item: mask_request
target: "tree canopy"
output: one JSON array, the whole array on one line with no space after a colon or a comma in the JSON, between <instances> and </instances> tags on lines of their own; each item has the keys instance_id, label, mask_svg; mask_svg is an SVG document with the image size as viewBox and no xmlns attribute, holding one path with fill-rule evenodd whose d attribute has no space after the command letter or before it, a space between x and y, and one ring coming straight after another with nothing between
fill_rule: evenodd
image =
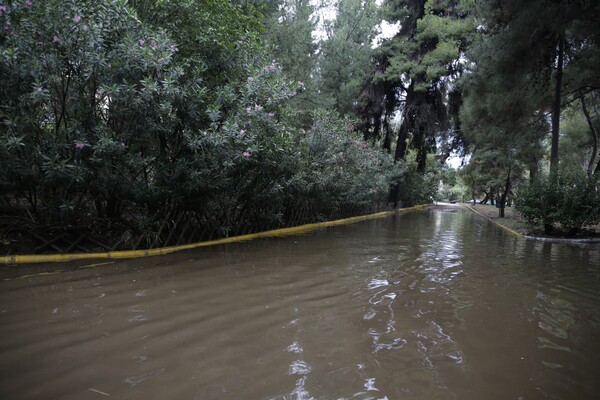
<instances>
[{"instance_id":1,"label":"tree canopy","mask_svg":"<svg viewBox=\"0 0 600 400\"><path fill-rule=\"evenodd\" d=\"M461 174L473 197L499 198L501 212L509 199L566 185L582 185L590 209L596 207L599 177L600 81L600 7L592 1L366 0L311 1L305 0L79 0L7 1L0 5L0 207L24 214L35 224L82 224L88 219L108 221L148 244L179 235L172 216L191 218L218 235L291 223L292 209L301 204L317 219L335 216L345 209L363 210L425 201L434 196L439 180L448 175L443 164L451 157L463 156L466 164ZM384 19L398 30L376 43ZM520 200L523 211L541 208ZM557 219L536 217L550 227Z\"/></svg>"}]
</instances>

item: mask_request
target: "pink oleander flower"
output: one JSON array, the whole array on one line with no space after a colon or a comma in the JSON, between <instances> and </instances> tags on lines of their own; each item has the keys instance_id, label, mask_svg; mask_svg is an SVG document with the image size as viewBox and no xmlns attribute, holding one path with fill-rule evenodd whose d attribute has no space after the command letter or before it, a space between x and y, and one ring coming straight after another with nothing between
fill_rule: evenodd
<instances>
[{"instance_id":1,"label":"pink oleander flower","mask_svg":"<svg viewBox=\"0 0 600 400\"><path fill-rule=\"evenodd\" d=\"M78 150L79 150L83 149L85 145L84 144L80 142L76 142L75 144L75 148Z\"/></svg>"},{"instance_id":2,"label":"pink oleander flower","mask_svg":"<svg viewBox=\"0 0 600 400\"><path fill-rule=\"evenodd\" d=\"M56 35L54 35L53 38L53 43L58 43L59 41L59 37Z\"/></svg>"},{"instance_id":3,"label":"pink oleander flower","mask_svg":"<svg viewBox=\"0 0 600 400\"><path fill-rule=\"evenodd\" d=\"M255 111L259 111L262 110L263 107L261 105L255 104L254 109Z\"/></svg>"},{"instance_id":4,"label":"pink oleander flower","mask_svg":"<svg viewBox=\"0 0 600 400\"><path fill-rule=\"evenodd\" d=\"M240 135L244 135L246 131L243 129L242 128L239 132Z\"/></svg>"},{"instance_id":5,"label":"pink oleander flower","mask_svg":"<svg viewBox=\"0 0 600 400\"><path fill-rule=\"evenodd\" d=\"M74 23L79 23L81 19L81 16L79 15L74 15L72 19Z\"/></svg>"},{"instance_id":6,"label":"pink oleander flower","mask_svg":"<svg viewBox=\"0 0 600 400\"><path fill-rule=\"evenodd\" d=\"M276 70L278 65L275 60L273 60L271 65L265 67L264 69L269 72L272 72Z\"/></svg>"},{"instance_id":7,"label":"pink oleander flower","mask_svg":"<svg viewBox=\"0 0 600 400\"><path fill-rule=\"evenodd\" d=\"M252 113L252 108L251 107L247 107L246 110L246 111L248 114Z\"/></svg>"},{"instance_id":8,"label":"pink oleander flower","mask_svg":"<svg viewBox=\"0 0 600 400\"><path fill-rule=\"evenodd\" d=\"M0 5L0 16L3 15L6 10L6 6L4 5Z\"/></svg>"},{"instance_id":9,"label":"pink oleander flower","mask_svg":"<svg viewBox=\"0 0 600 400\"><path fill-rule=\"evenodd\" d=\"M243 157L248 158L251 156L251 152L249 151L244 151L243 153Z\"/></svg>"},{"instance_id":10,"label":"pink oleander flower","mask_svg":"<svg viewBox=\"0 0 600 400\"><path fill-rule=\"evenodd\" d=\"M144 38L140 38L138 42L139 46L144 46L145 44L145 40Z\"/></svg>"},{"instance_id":11,"label":"pink oleander flower","mask_svg":"<svg viewBox=\"0 0 600 400\"><path fill-rule=\"evenodd\" d=\"M270 118L274 117L275 114L273 112L269 112L271 113L268 113L268 115Z\"/></svg>"}]
</instances>

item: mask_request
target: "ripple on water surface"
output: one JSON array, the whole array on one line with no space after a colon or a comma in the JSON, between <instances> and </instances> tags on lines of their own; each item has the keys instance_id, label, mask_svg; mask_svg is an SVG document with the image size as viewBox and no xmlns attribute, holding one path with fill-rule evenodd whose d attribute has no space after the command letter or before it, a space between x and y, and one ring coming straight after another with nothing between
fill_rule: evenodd
<instances>
[{"instance_id":1,"label":"ripple on water surface","mask_svg":"<svg viewBox=\"0 0 600 400\"><path fill-rule=\"evenodd\" d=\"M544 399L592 399L600 389L596 375L600 362L600 247L520 241L481 219L457 210L452 212L427 211L329 229L307 235L257 241L154 258L117 262L102 267L78 270L64 267L64 273L0 282L0 398L98 398L243 399Z\"/></svg>"}]
</instances>

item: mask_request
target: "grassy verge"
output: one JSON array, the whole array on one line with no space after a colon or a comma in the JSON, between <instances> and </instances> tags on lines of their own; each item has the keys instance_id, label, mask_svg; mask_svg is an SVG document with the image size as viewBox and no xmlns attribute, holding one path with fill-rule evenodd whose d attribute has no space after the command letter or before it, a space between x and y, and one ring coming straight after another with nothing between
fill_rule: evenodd
<instances>
[{"instance_id":1,"label":"grassy verge","mask_svg":"<svg viewBox=\"0 0 600 400\"><path fill-rule=\"evenodd\" d=\"M559 237L561 236L544 235L541 229L533 230L525 221L521 215L512 207L505 207L505 218L499 218L499 210L495 206L476 204L475 205L469 204L470 207L485 217L495 222L519 233L519 234L533 236L541 236ZM600 237L600 225L588 227L587 226L585 231L581 232L581 235L573 238L582 239L595 239Z\"/></svg>"},{"instance_id":2,"label":"grassy verge","mask_svg":"<svg viewBox=\"0 0 600 400\"><path fill-rule=\"evenodd\" d=\"M499 209L492 205L470 204L469 206L485 217L496 222L497 223L517 232L523 235L527 235L529 232L528 226L519 213L512 207L505 207L505 218L499 218Z\"/></svg>"}]
</instances>

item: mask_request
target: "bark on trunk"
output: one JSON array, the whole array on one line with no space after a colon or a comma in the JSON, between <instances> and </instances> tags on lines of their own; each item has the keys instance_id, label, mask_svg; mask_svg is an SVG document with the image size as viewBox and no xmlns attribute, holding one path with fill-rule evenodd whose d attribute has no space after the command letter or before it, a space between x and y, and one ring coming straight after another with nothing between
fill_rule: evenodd
<instances>
[{"instance_id":1,"label":"bark on trunk","mask_svg":"<svg viewBox=\"0 0 600 400\"><path fill-rule=\"evenodd\" d=\"M592 91L592 94L593 108L596 114L596 116L599 120L600 118L600 112L598 111L597 96L595 91ZM599 174L600 174L600 156L598 162L594 171L594 175Z\"/></svg>"},{"instance_id":2,"label":"bark on trunk","mask_svg":"<svg viewBox=\"0 0 600 400\"><path fill-rule=\"evenodd\" d=\"M425 127L421 124L418 129L418 140L416 144L418 145L417 150L417 171L421 173L425 173L427 162L427 151L425 147L426 138L425 137Z\"/></svg>"},{"instance_id":3,"label":"bark on trunk","mask_svg":"<svg viewBox=\"0 0 600 400\"><path fill-rule=\"evenodd\" d=\"M537 161L535 163L531 163L530 165L529 172L529 177L531 181L535 180L537 178L539 171L539 165Z\"/></svg>"},{"instance_id":4,"label":"bark on trunk","mask_svg":"<svg viewBox=\"0 0 600 400\"><path fill-rule=\"evenodd\" d=\"M407 147L407 143L409 128L413 123L412 108L413 106L415 93L414 92L413 84L411 83L407 90L405 106L404 110L402 123L398 134L398 138L395 152L394 161L398 161L404 159L406 153Z\"/></svg>"},{"instance_id":5,"label":"bark on trunk","mask_svg":"<svg viewBox=\"0 0 600 400\"><path fill-rule=\"evenodd\" d=\"M484 192L485 195L482 201L481 200L481 204L486 205L490 198L490 193L488 192Z\"/></svg>"},{"instance_id":6,"label":"bark on trunk","mask_svg":"<svg viewBox=\"0 0 600 400\"><path fill-rule=\"evenodd\" d=\"M412 122L411 110L414 99L414 93L413 84L411 84L407 90L405 106L402 122L398 133L398 137L394 157L394 163L405 158L407 147L407 142L409 126ZM388 203L392 203L394 208L398 207L399 185L395 183L391 185L388 198Z\"/></svg>"},{"instance_id":7,"label":"bark on trunk","mask_svg":"<svg viewBox=\"0 0 600 400\"><path fill-rule=\"evenodd\" d=\"M581 103L583 112L586 118L590 131L592 138L592 152L591 157L588 164L587 170L587 174L590 179L594 172L594 166L597 153L598 149L598 135L596 130L591 119L590 115L585 102L585 95L582 94L580 98Z\"/></svg>"},{"instance_id":8,"label":"bark on trunk","mask_svg":"<svg viewBox=\"0 0 600 400\"><path fill-rule=\"evenodd\" d=\"M556 75L555 92L552 116L552 127L551 150L550 166L552 172L556 171L559 159L558 151L561 104L561 92L563 69L564 49L565 41L564 32L559 35L558 42L558 57L556 69Z\"/></svg>"},{"instance_id":9,"label":"bark on trunk","mask_svg":"<svg viewBox=\"0 0 600 400\"><path fill-rule=\"evenodd\" d=\"M499 217L504 219L505 215L505 211L506 201L509 191L510 191L511 181L510 176L511 178L511 168L509 167L506 180L505 185L504 191L501 197L499 207Z\"/></svg>"},{"instance_id":10,"label":"bark on trunk","mask_svg":"<svg viewBox=\"0 0 600 400\"><path fill-rule=\"evenodd\" d=\"M585 95L581 94L581 108L583 109L583 113L590 129L590 135L592 135L592 154L590 157L590 161L588 164L587 170L588 178L591 178L594 172L594 164L596 160L598 153L598 132L596 132L596 128L592 122L592 118L591 118L586 105L585 104Z\"/></svg>"}]
</instances>

